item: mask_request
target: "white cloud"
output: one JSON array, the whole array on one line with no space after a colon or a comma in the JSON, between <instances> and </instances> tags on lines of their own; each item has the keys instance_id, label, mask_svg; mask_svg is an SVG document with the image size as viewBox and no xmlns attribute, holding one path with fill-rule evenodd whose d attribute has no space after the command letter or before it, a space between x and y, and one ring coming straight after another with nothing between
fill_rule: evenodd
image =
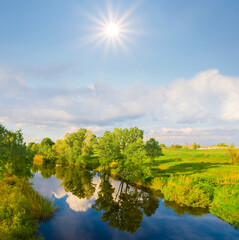
<instances>
[{"instance_id":1,"label":"white cloud","mask_svg":"<svg viewBox=\"0 0 239 240\"><path fill-rule=\"evenodd\" d=\"M168 127L168 122L176 124L179 123L185 125L188 132L188 124L210 124L215 123L224 125L227 123L239 123L239 78L221 75L217 70L209 70L201 73L188 80L182 79L178 79L163 87L136 86L128 89L114 89L106 85L94 84L84 87L80 87L72 89L66 88L34 88L27 85L26 81L16 74L2 71L0 73L0 84L5 87L0 89L0 120L4 123L14 124L20 126L30 126L36 128L43 129L76 129L79 127L89 127L99 132L108 127L118 126L125 123L133 124L138 121L143 122L142 127L144 126L144 122L152 121Z\"/></svg>"},{"instance_id":2,"label":"white cloud","mask_svg":"<svg viewBox=\"0 0 239 240\"><path fill-rule=\"evenodd\" d=\"M190 145L191 144L195 141L199 143L203 142L207 142L207 144L215 144L220 142L221 141L225 141L229 144L233 142L237 139L238 139L239 133L239 126L234 126L236 127L206 127L198 128L200 127L189 128L191 127L183 128L162 128L159 130L151 130L147 133L145 135L145 140L148 140L150 138L154 138L160 142L161 143L172 144L176 140L177 143L183 144L187 141Z\"/></svg>"},{"instance_id":3,"label":"white cloud","mask_svg":"<svg viewBox=\"0 0 239 240\"><path fill-rule=\"evenodd\" d=\"M71 209L75 211L76 212L85 212L94 204L95 198L85 199L87 198L81 199L80 199L76 196L72 195L74 194L68 193L68 197L67 197L66 201Z\"/></svg>"},{"instance_id":4,"label":"white cloud","mask_svg":"<svg viewBox=\"0 0 239 240\"><path fill-rule=\"evenodd\" d=\"M167 111L169 110L178 122L184 122L189 123L191 122L221 121L227 122L232 121L239 121L239 93L238 95L239 87L239 78L236 78L220 75L217 70L210 70L198 74L193 78L189 80L180 79L171 83L165 90L165 96L166 100L164 103L164 110Z\"/></svg>"}]
</instances>

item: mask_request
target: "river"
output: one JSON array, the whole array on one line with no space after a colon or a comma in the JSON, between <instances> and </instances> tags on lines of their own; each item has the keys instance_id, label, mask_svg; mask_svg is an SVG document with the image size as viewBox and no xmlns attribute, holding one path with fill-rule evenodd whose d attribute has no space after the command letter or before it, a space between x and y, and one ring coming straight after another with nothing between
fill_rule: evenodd
<instances>
[{"instance_id":1,"label":"river","mask_svg":"<svg viewBox=\"0 0 239 240\"><path fill-rule=\"evenodd\" d=\"M47 240L74 240L82 239L86 240L97 239L107 240L106 239L122 240L133 239L148 239L152 240L156 239L189 240L210 240L214 239L221 240L233 240L239 239L239 231L228 223L221 220L204 209L197 209L181 207L171 202L165 201L160 193L145 189L133 187L126 183L95 172L73 168L66 168L59 167L52 169L45 169L41 171L36 171L31 181L35 190L52 201L58 208L53 217L47 221L40 224L38 235L43 237Z\"/></svg>"}]
</instances>

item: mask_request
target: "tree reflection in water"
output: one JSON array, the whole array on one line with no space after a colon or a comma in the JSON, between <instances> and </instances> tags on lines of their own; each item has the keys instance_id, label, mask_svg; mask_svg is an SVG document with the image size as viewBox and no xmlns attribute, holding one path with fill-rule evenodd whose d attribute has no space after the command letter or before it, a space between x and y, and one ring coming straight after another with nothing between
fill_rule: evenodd
<instances>
[{"instance_id":1,"label":"tree reflection in water","mask_svg":"<svg viewBox=\"0 0 239 240\"><path fill-rule=\"evenodd\" d=\"M154 214L159 205L159 199L152 194L152 192L146 192L142 190L135 188L130 187L127 183L121 182L116 192L109 181L109 177L105 175L101 177L101 182L99 188L98 197L93 206L97 211L104 211L101 218L103 222L108 222L108 226L119 229L121 231L127 231L131 233L136 232L140 225L143 219L143 213L150 217L153 213ZM115 198L113 195L114 191L116 193Z\"/></svg>"},{"instance_id":2,"label":"tree reflection in water","mask_svg":"<svg viewBox=\"0 0 239 240\"><path fill-rule=\"evenodd\" d=\"M81 199L85 198L89 199L94 193L95 192L96 184L93 184L93 178L95 174L90 172L90 171L83 170L79 168L66 168L64 174L62 185L64 188L66 192L70 192L74 195Z\"/></svg>"},{"instance_id":3,"label":"tree reflection in water","mask_svg":"<svg viewBox=\"0 0 239 240\"><path fill-rule=\"evenodd\" d=\"M94 178L97 174L97 173L76 167L65 167L59 166L57 167L53 164L44 164L40 166L34 166L32 172L41 171L41 175L45 178L48 178L54 174L58 179L62 180L61 184L65 191L71 193L81 199L91 199L95 204L91 207L97 211L102 211L102 215L101 220L110 226L121 231L126 231L132 233L136 232L141 226L144 214L149 217L154 214L159 206L159 197L152 191L130 186L127 182L118 182L119 184L115 181L110 180L109 175L100 175L100 177ZM207 209L189 208L182 207L172 202L164 201L165 208L173 208L178 215L186 214L187 213L191 215L198 216L208 213ZM95 179L100 180L100 182L96 184Z\"/></svg>"},{"instance_id":4,"label":"tree reflection in water","mask_svg":"<svg viewBox=\"0 0 239 240\"><path fill-rule=\"evenodd\" d=\"M56 174L56 167L54 162L50 162L50 163L45 162L41 165L33 165L32 170L33 173L37 173L35 172L40 171L43 178L47 178L46 179L51 177L51 176Z\"/></svg>"}]
</instances>

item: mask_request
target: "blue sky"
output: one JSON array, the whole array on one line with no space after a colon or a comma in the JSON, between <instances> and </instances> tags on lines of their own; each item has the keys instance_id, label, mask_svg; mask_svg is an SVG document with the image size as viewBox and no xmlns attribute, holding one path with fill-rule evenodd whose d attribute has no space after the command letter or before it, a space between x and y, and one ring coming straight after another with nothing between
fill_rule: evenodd
<instances>
[{"instance_id":1,"label":"blue sky","mask_svg":"<svg viewBox=\"0 0 239 240\"><path fill-rule=\"evenodd\" d=\"M45 0L39 1L14 0L0 2L0 85L0 122L9 128L23 130L26 141L40 141L45 135L55 139L62 137L66 131L74 131L82 126L91 129L98 135L115 127L131 127L136 125L144 129L146 138L152 136L165 144L192 142L196 141L204 145L212 144L223 141L229 143L234 142L239 145L239 33L238 29L239 19L239 1L206 0L170 1L150 0L144 1L128 0L116 1ZM93 35L101 33L97 28L104 18L109 19L110 12L115 21L128 14L124 21L127 31L121 39L125 47L111 42L107 45L110 37L94 39Z\"/></svg>"}]
</instances>

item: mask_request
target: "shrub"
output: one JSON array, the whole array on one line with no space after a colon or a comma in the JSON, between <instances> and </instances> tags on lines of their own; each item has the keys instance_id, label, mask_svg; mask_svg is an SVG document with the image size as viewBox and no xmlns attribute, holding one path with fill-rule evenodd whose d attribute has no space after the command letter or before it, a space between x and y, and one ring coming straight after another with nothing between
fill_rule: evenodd
<instances>
[{"instance_id":1,"label":"shrub","mask_svg":"<svg viewBox=\"0 0 239 240\"><path fill-rule=\"evenodd\" d=\"M211 213L216 215L220 218L234 225L238 228L239 228L239 184L235 185L223 185L223 186L216 189L214 193L214 197L213 202L210 208Z\"/></svg>"},{"instance_id":2,"label":"shrub","mask_svg":"<svg viewBox=\"0 0 239 240\"><path fill-rule=\"evenodd\" d=\"M183 186L171 183L169 183L164 187L163 188L163 192L166 200L170 201L174 201L181 206L201 207L202 208L209 206L210 202L210 198L209 194L204 191L196 186L191 188L186 186Z\"/></svg>"},{"instance_id":3,"label":"shrub","mask_svg":"<svg viewBox=\"0 0 239 240\"><path fill-rule=\"evenodd\" d=\"M158 190L162 191L163 187L167 184L167 180L164 178L157 177L153 179L152 184L152 188Z\"/></svg>"},{"instance_id":4,"label":"shrub","mask_svg":"<svg viewBox=\"0 0 239 240\"><path fill-rule=\"evenodd\" d=\"M239 163L239 150L237 149L232 148L228 148L227 151L227 153L230 158L232 163Z\"/></svg>"},{"instance_id":5,"label":"shrub","mask_svg":"<svg viewBox=\"0 0 239 240\"><path fill-rule=\"evenodd\" d=\"M52 203L47 201L45 198L41 197L38 193L34 191L27 179L19 178L15 177L11 177L0 181L0 193L1 197L0 202L0 239L10 240L15 239L38 239L34 234L38 231L38 220L44 220L52 216L55 209L52 205Z\"/></svg>"},{"instance_id":6,"label":"shrub","mask_svg":"<svg viewBox=\"0 0 239 240\"><path fill-rule=\"evenodd\" d=\"M208 184L199 184L199 180L200 179L187 177L183 175L175 177L172 174L167 184L163 186L162 191L164 195L166 200L171 201L173 201L182 206L199 207L203 208L208 207L211 201L213 195L214 194L210 192L211 187L206 185Z\"/></svg>"}]
</instances>

